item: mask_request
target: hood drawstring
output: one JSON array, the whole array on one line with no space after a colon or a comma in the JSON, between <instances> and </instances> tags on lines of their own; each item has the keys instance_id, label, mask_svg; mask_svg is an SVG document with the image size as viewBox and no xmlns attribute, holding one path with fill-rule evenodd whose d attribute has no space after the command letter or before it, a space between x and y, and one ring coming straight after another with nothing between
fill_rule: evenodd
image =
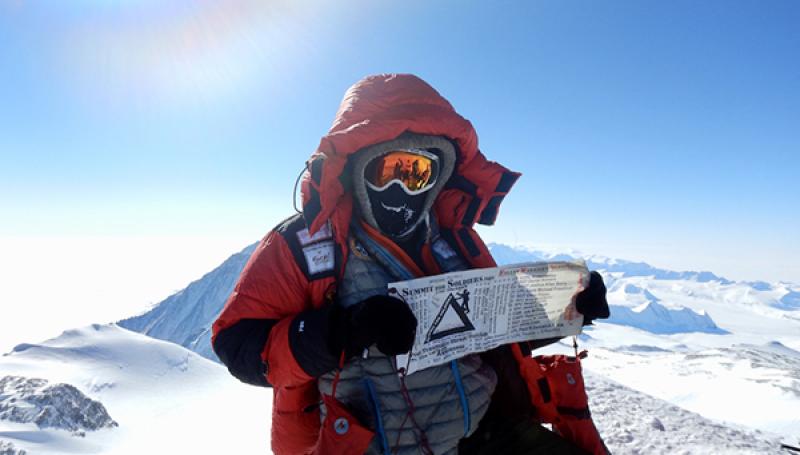
<instances>
[{"instance_id":1,"label":"hood drawstring","mask_svg":"<svg viewBox=\"0 0 800 455\"><path fill-rule=\"evenodd\" d=\"M295 211L299 214L303 213L302 210L298 209L297 204L297 199L296 199L298 187L301 179L303 175L308 169L308 162L298 175L295 182L293 189L292 198L293 207Z\"/></svg>"}]
</instances>

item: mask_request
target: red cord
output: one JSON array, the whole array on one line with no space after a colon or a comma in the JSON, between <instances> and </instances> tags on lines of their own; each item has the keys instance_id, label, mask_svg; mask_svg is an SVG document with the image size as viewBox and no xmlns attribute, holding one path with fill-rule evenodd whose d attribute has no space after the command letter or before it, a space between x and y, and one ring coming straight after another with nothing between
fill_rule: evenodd
<instances>
[{"instance_id":1,"label":"red cord","mask_svg":"<svg viewBox=\"0 0 800 455\"><path fill-rule=\"evenodd\" d=\"M397 449L404 424L410 419L414 428L418 433L420 447L425 455L435 455L431 448L426 434L418 424L414 416L415 408L409 392L405 383L405 369L400 367L399 373L401 389L401 393L406 402L408 411L399 429L398 434L393 451L394 454Z\"/></svg>"},{"instance_id":2,"label":"red cord","mask_svg":"<svg viewBox=\"0 0 800 455\"><path fill-rule=\"evenodd\" d=\"M344 349L340 355L339 365L336 371L336 373L333 381L332 386L331 396L335 398L337 386L339 382L340 378L340 374L344 366L346 358Z\"/></svg>"}]
</instances>

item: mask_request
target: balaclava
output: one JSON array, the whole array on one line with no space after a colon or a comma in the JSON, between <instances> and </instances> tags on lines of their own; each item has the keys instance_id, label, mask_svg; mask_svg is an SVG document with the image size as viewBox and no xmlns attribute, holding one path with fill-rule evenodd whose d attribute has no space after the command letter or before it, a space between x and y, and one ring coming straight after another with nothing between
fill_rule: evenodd
<instances>
[{"instance_id":1,"label":"balaclava","mask_svg":"<svg viewBox=\"0 0 800 455\"><path fill-rule=\"evenodd\" d=\"M452 143L444 137L418 134L407 132L393 140L372 145L359 150L352 159L352 181L354 193L360 214L367 223L389 237L398 240L405 239L427 220L430 209L441 190L452 173L456 162L456 151ZM432 159L435 164L428 171L434 173L430 176L431 182L425 191L411 191L398 180L394 180L379 188L369 184L366 177L374 160L395 151L405 151Z\"/></svg>"}]
</instances>

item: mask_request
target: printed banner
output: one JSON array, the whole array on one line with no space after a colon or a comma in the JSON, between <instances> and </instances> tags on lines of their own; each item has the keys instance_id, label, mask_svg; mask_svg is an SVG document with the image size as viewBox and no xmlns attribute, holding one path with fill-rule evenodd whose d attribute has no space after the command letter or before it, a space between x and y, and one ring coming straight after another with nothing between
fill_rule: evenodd
<instances>
[{"instance_id":1,"label":"printed banner","mask_svg":"<svg viewBox=\"0 0 800 455\"><path fill-rule=\"evenodd\" d=\"M389 294L398 296L409 304L418 321L416 338L410 354L397 356L397 365L406 369L407 374L456 359L472 353L484 352L501 345L521 341L576 335L581 332L583 316L575 310L574 297L588 285L589 273L583 261L528 263L456 272L388 284Z\"/></svg>"}]
</instances>

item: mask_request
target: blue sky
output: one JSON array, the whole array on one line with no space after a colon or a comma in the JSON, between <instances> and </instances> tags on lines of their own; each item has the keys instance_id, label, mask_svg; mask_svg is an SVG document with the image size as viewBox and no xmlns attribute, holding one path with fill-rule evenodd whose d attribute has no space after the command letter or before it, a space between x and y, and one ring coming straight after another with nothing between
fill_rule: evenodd
<instances>
[{"instance_id":1,"label":"blue sky","mask_svg":"<svg viewBox=\"0 0 800 455\"><path fill-rule=\"evenodd\" d=\"M800 4L791 1L437 2L298 2L228 1L46 1L0 0L0 227L7 263L31 250L8 245L36 245L39 238L90 245L92 239L164 238L163 261L174 270L182 266L169 246L191 237L219 248L191 263L207 268L236 246L254 241L292 211L291 192L295 177L329 126L344 90L364 75L381 72L411 72L427 80L476 126L485 155L525 174L504 206L497 226L480 231L488 240L579 249L679 269L708 269L734 279L800 280L798 225L800 150ZM106 256L110 267L132 258Z\"/></svg>"}]
</instances>

